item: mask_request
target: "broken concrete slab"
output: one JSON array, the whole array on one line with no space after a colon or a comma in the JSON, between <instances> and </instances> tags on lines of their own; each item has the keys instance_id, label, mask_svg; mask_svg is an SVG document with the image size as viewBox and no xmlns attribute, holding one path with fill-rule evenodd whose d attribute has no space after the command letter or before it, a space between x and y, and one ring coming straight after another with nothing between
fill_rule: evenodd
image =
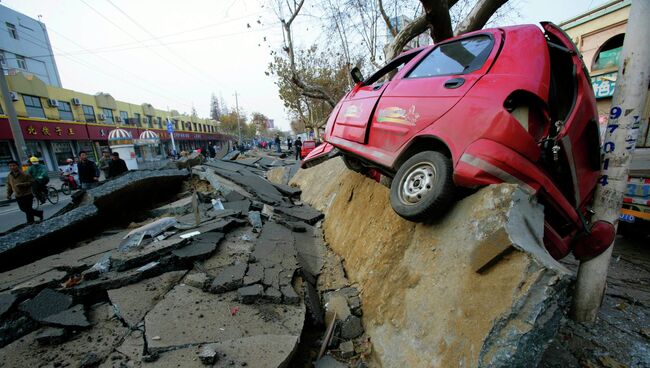
<instances>
[{"instance_id":1,"label":"broken concrete slab","mask_svg":"<svg viewBox=\"0 0 650 368\"><path fill-rule=\"evenodd\" d=\"M178 260L180 262L188 265L197 260L202 260L207 258L214 253L218 246L220 240L224 237L224 233L213 232L205 234L214 234L214 236L198 238L202 235L193 238L192 242L180 248L173 250L172 253Z\"/></svg>"},{"instance_id":2,"label":"broken concrete slab","mask_svg":"<svg viewBox=\"0 0 650 368\"><path fill-rule=\"evenodd\" d=\"M28 314L33 320L42 322L49 316L65 311L72 306L73 300L71 296L49 289L45 289L33 298L25 301L18 306L18 309Z\"/></svg>"},{"instance_id":3,"label":"broken concrete slab","mask_svg":"<svg viewBox=\"0 0 650 368\"><path fill-rule=\"evenodd\" d=\"M38 323L26 316L16 313L7 315L3 320L0 320L0 348L1 348L26 335L33 331L38 327ZM0 354L0 365L2 365L2 354Z\"/></svg>"},{"instance_id":4,"label":"broken concrete slab","mask_svg":"<svg viewBox=\"0 0 650 368\"><path fill-rule=\"evenodd\" d=\"M295 291L293 286L289 285L281 287L281 291L283 298L284 303L291 304L296 304L300 303L301 300L299 296Z\"/></svg>"},{"instance_id":5,"label":"broken concrete slab","mask_svg":"<svg viewBox=\"0 0 650 368\"><path fill-rule=\"evenodd\" d=\"M148 263L155 260L159 259L165 255L170 253L174 250L183 246L189 242L189 240L178 237L174 237L160 241L148 243L124 252L116 251L111 254L110 258L111 270L121 271L134 268Z\"/></svg>"},{"instance_id":6,"label":"broken concrete slab","mask_svg":"<svg viewBox=\"0 0 650 368\"><path fill-rule=\"evenodd\" d=\"M274 354L283 354L282 361L290 357L300 335L304 320L304 306L266 304L256 305L239 304L237 300L237 293L229 293L214 295L186 285L177 285L145 316L146 339L149 352L162 352L186 346L196 346L206 343L228 343L229 341L256 337L269 341L274 341L280 345ZM258 354L250 344L245 350L250 354ZM273 335L287 336L286 341L277 341ZM231 313L230 308L235 305L239 308L236 314ZM225 350L217 348L220 352Z\"/></svg>"},{"instance_id":7,"label":"broken concrete slab","mask_svg":"<svg viewBox=\"0 0 650 368\"><path fill-rule=\"evenodd\" d=\"M42 345L57 345L67 340L69 336L69 331L63 328L50 327L46 327L39 331L35 338L38 343Z\"/></svg>"},{"instance_id":8,"label":"broken concrete slab","mask_svg":"<svg viewBox=\"0 0 650 368\"><path fill-rule=\"evenodd\" d=\"M175 161L176 167L179 169L189 169L195 166L200 165L205 161L205 157L200 153L196 152L192 152L187 156L182 157Z\"/></svg>"},{"instance_id":9,"label":"broken concrete slab","mask_svg":"<svg viewBox=\"0 0 650 368\"><path fill-rule=\"evenodd\" d=\"M456 203L442 220L433 224L415 224L399 218L388 206L388 188L347 170L340 159L333 159L310 169L300 171L292 181L303 189L302 200L326 213L323 228L330 247L345 260L348 278L359 285L364 302L363 319L378 359L383 366L426 367L434 360L438 366L535 366L548 343L559 327L566 311L570 274L548 257L528 250L536 247L541 250L537 235L543 223L536 222L543 209L533 204L534 199L516 194L519 189L513 185L499 185L486 187ZM521 223L521 218L532 221L530 234L508 234L505 238L513 250L493 262L479 273L472 264L472 258L486 246L485 239L495 239L494 233L512 231L511 224ZM431 318L430 311L436 311L436 318ZM526 244L513 244L515 239ZM522 226L517 231L527 230Z\"/></svg>"},{"instance_id":10,"label":"broken concrete slab","mask_svg":"<svg viewBox=\"0 0 650 368\"><path fill-rule=\"evenodd\" d=\"M200 360L202 364L211 366L215 364L218 359L218 354L213 344L208 344L203 346L202 345L199 355L198 355Z\"/></svg>"},{"instance_id":11,"label":"broken concrete slab","mask_svg":"<svg viewBox=\"0 0 650 368\"><path fill-rule=\"evenodd\" d=\"M18 296L32 295L37 292L45 288L54 287L58 286L67 276L68 272L52 269L40 275L38 275L24 282L13 287L11 293Z\"/></svg>"},{"instance_id":12,"label":"broken concrete slab","mask_svg":"<svg viewBox=\"0 0 650 368\"><path fill-rule=\"evenodd\" d=\"M348 317L342 320L340 333L343 339L352 339L356 338L360 336L364 333L364 329L360 318L354 315L349 315Z\"/></svg>"},{"instance_id":13,"label":"broken concrete slab","mask_svg":"<svg viewBox=\"0 0 650 368\"><path fill-rule=\"evenodd\" d=\"M230 210L232 210L236 212L241 214L245 214L248 213L251 203L251 201L247 199L242 199L244 200L234 201L230 201L223 203L224 208Z\"/></svg>"},{"instance_id":14,"label":"broken concrete slab","mask_svg":"<svg viewBox=\"0 0 650 368\"><path fill-rule=\"evenodd\" d=\"M353 341L346 341L339 344L339 348L340 354L342 358L348 359L354 356L355 354L355 350Z\"/></svg>"},{"instance_id":15,"label":"broken concrete slab","mask_svg":"<svg viewBox=\"0 0 650 368\"><path fill-rule=\"evenodd\" d=\"M187 196L189 197L182 198L174 202L161 206L150 211L149 213L151 217L158 217L168 215L173 215L171 216L179 215L183 215L187 213L191 210L192 206L192 200L191 196Z\"/></svg>"},{"instance_id":16,"label":"broken concrete slab","mask_svg":"<svg viewBox=\"0 0 650 368\"><path fill-rule=\"evenodd\" d=\"M277 288L273 287L267 287L264 292L264 299L270 302L270 303L274 303L278 304L282 303L282 294Z\"/></svg>"},{"instance_id":17,"label":"broken concrete slab","mask_svg":"<svg viewBox=\"0 0 650 368\"><path fill-rule=\"evenodd\" d=\"M210 287L210 291L214 293L222 293L235 290L243 285L243 281L247 268L247 264L243 263L239 263L227 267L220 271L214 279Z\"/></svg>"},{"instance_id":18,"label":"broken concrete slab","mask_svg":"<svg viewBox=\"0 0 650 368\"><path fill-rule=\"evenodd\" d=\"M183 280L184 283L188 285L202 290L206 289L211 282L211 278L207 274L203 272L199 272L193 273L187 275Z\"/></svg>"},{"instance_id":19,"label":"broken concrete slab","mask_svg":"<svg viewBox=\"0 0 650 368\"><path fill-rule=\"evenodd\" d=\"M213 162L211 163L206 163L206 165L214 168L217 174L221 175L230 180L240 185L249 192L255 195L263 202L272 205L284 203L283 195L269 182L265 179L253 173L242 165L239 164L240 168L224 167L222 162Z\"/></svg>"},{"instance_id":20,"label":"broken concrete slab","mask_svg":"<svg viewBox=\"0 0 650 368\"><path fill-rule=\"evenodd\" d=\"M298 197L302 192L300 188L294 187L288 185L282 184L273 183L274 187L283 194L289 197Z\"/></svg>"},{"instance_id":21,"label":"broken concrete slab","mask_svg":"<svg viewBox=\"0 0 650 368\"><path fill-rule=\"evenodd\" d=\"M224 195L224 199L229 202L233 202L242 201L248 198L239 193L235 191L232 191Z\"/></svg>"},{"instance_id":22,"label":"broken concrete slab","mask_svg":"<svg viewBox=\"0 0 650 368\"><path fill-rule=\"evenodd\" d=\"M242 303L247 304L252 304L264 298L265 297L264 288L261 284L253 284L253 285L242 287L237 290L239 299Z\"/></svg>"},{"instance_id":23,"label":"broken concrete slab","mask_svg":"<svg viewBox=\"0 0 650 368\"><path fill-rule=\"evenodd\" d=\"M289 207L279 206L274 209L275 212L297 220L303 221L311 225L315 224L325 216L320 212L307 205L303 205L301 206L297 206Z\"/></svg>"},{"instance_id":24,"label":"broken concrete slab","mask_svg":"<svg viewBox=\"0 0 650 368\"><path fill-rule=\"evenodd\" d=\"M86 280L72 287L59 289L59 291L75 296L81 297L111 289L115 289L138 282L146 278L150 278L175 269L175 265L170 256L164 257L158 262L153 262L139 268L134 268L123 272L111 271L101 274L97 279L91 280Z\"/></svg>"},{"instance_id":25,"label":"broken concrete slab","mask_svg":"<svg viewBox=\"0 0 650 368\"><path fill-rule=\"evenodd\" d=\"M91 325L86 316L84 306L80 304L78 304L70 308L55 314L50 315L42 319L41 322L47 325L57 326L69 328L86 328L91 326Z\"/></svg>"},{"instance_id":26,"label":"broken concrete slab","mask_svg":"<svg viewBox=\"0 0 650 368\"><path fill-rule=\"evenodd\" d=\"M16 301L16 296L7 292L3 292L5 293L0 293L0 318L2 318L12 307Z\"/></svg>"},{"instance_id":27,"label":"broken concrete slab","mask_svg":"<svg viewBox=\"0 0 650 368\"><path fill-rule=\"evenodd\" d=\"M257 263L251 263L248 265L248 269L244 278L243 283L244 285L248 285L261 282L264 278L265 272L264 268L261 264Z\"/></svg>"},{"instance_id":28,"label":"broken concrete slab","mask_svg":"<svg viewBox=\"0 0 650 368\"><path fill-rule=\"evenodd\" d=\"M286 367L290 366L292 356L297 345L297 337L292 335L262 335L239 338L217 343L209 344L213 349L218 352L220 361L223 366L256 367L265 368Z\"/></svg>"},{"instance_id":29,"label":"broken concrete slab","mask_svg":"<svg viewBox=\"0 0 650 368\"><path fill-rule=\"evenodd\" d=\"M152 309L159 299L173 287L185 275L186 271L173 271L130 285L120 288L107 291L109 299L114 306L117 315L128 324L132 328L138 325L148 311Z\"/></svg>"}]
</instances>

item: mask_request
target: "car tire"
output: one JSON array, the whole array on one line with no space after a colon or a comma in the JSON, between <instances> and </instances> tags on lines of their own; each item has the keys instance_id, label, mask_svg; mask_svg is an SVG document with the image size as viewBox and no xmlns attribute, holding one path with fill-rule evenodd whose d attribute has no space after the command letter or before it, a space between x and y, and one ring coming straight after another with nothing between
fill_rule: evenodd
<instances>
[{"instance_id":1,"label":"car tire","mask_svg":"<svg viewBox=\"0 0 650 368\"><path fill-rule=\"evenodd\" d=\"M344 155L342 155L342 159L345 165L349 170L365 175L367 171L367 169L361 162L361 161L355 158Z\"/></svg>"},{"instance_id":2,"label":"car tire","mask_svg":"<svg viewBox=\"0 0 650 368\"><path fill-rule=\"evenodd\" d=\"M440 152L432 151L424 151L414 155L401 165L392 181L390 191L390 199L391 205L396 213L405 219L416 222L422 222L433 219L445 213L452 202L455 194L455 186L453 182L453 168L451 160Z\"/></svg>"}]
</instances>

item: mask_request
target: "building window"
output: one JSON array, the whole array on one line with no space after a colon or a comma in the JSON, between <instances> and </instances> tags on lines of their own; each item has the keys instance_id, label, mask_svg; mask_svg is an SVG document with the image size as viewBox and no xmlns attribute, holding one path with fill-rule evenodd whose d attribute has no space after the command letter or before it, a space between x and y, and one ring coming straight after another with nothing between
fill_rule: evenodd
<instances>
[{"instance_id":1,"label":"building window","mask_svg":"<svg viewBox=\"0 0 650 368\"><path fill-rule=\"evenodd\" d=\"M133 116L134 116L133 121L134 121L134 125L140 126L141 122L141 114L137 113L134 113Z\"/></svg>"},{"instance_id":2,"label":"building window","mask_svg":"<svg viewBox=\"0 0 650 368\"><path fill-rule=\"evenodd\" d=\"M26 61L24 56L19 55L15 55L18 68L25 70L27 70L27 66Z\"/></svg>"},{"instance_id":3,"label":"building window","mask_svg":"<svg viewBox=\"0 0 650 368\"><path fill-rule=\"evenodd\" d=\"M129 114L125 111L121 111L119 112L122 122L125 124L129 124L128 115Z\"/></svg>"},{"instance_id":4,"label":"building window","mask_svg":"<svg viewBox=\"0 0 650 368\"><path fill-rule=\"evenodd\" d=\"M179 120L173 119L173 122L174 130L179 130L178 121ZM182 124L182 122L180 123ZM182 125L180 126L182 127Z\"/></svg>"},{"instance_id":5,"label":"building window","mask_svg":"<svg viewBox=\"0 0 650 368\"><path fill-rule=\"evenodd\" d=\"M185 126L185 129L189 131L191 131L192 130L191 125L192 124L188 122L187 124L186 124L182 122L181 121L182 126Z\"/></svg>"},{"instance_id":6,"label":"building window","mask_svg":"<svg viewBox=\"0 0 650 368\"><path fill-rule=\"evenodd\" d=\"M0 50L0 63L2 66L6 66L6 59L4 51Z\"/></svg>"},{"instance_id":7,"label":"building window","mask_svg":"<svg viewBox=\"0 0 650 368\"><path fill-rule=\"evenodd\" d=\"M70 103L64 101L60 101L58 102L58 106L59 116L60 120L74 121L74 117L72 112Z\"/></svg>"},{"instance_id":8,"label":"building window","mask_svg":"<svg viewBox=\"0 0 650 368\"><path fill-rule=\"evenodd\" d=\"M112 124L114 123L113 112L111 109L104 108L103 107L102 112L104 116L104 123Z\"/></svg>"},{"instance_id":9,"label":"building window","mask_svg":"<svg viewBox=\"0 0 650 368\"><path fill-rule=\"evenodd\" d=\"M618 67L620 63L620 55L622 50L625 34L619 34L606 41L599 49L592 65L592 70L598 70Z\"/></svg>"},{"instance_id":10,"label":"building window","mask_svg":"<svg viewBox=\"0 0 650 368\"><path fill-rule=\"evenodd\" d=\"M153 127L152 123L153 125L153 117L149 115L146 115L146 120L147 126L148 128L152 128Z\"/></svg>"},{"instance_id":11,"label":"building window","mask_svg":"<svg viewBox=\"0 0 650 368\"><path fill-rule=\"evenodd\" d=\"M161 117L157 117L156 120L157 118L157 124L159 129L163 129L163 126Z\"/></svg>"},{"instance_id":12,"label":"building window","mask_svg":"<svg viewBox=\"0 0 650 368\"><path fill-rule=\"evenodd\" d=\"M96 121L94 110L93 106L87 105L82 105L82 109L84 114L85 121L89 123L95 123Z\"/></svg>"},{"instance_id":13,"label":"building window","mask_svg":"<svg viewBox=\"0 0 650 368\"><path fill-rule=\"evenodd\" d=\"M45 118L44 110L43 109L40 98L35 96L23 95L23 99L26 109L26 111L29 117L34 117Z\"/></svg>"},{"instance_id":14,"label":"building window","mask_svg":"<svg viewBox=\"0 0 650 368\"><path fill-rule=\"evenodd\" d=\"M7 29L10 36L11 37L14 39L19 39L18 37L18 33L15 25L11 23L7 22L6 23Z\"/></svg>"}]
</instances>

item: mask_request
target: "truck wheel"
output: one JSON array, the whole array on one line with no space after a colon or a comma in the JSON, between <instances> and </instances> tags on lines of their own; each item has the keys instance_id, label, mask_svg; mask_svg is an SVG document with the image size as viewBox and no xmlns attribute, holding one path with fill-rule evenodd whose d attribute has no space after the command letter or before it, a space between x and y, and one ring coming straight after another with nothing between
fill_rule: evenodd
<instances>
[{"instance_id":1,"label":"truck wheel","mask_svg":"<svg viewBox=\"0 0 650 368\"><path fill-rule=\"evenodd\" d=\"M390 193L390 201L395 212L402 217L410 221L419 222L435 218L445 213L454 198L455 187L452 178L453 170L451 160L441 153L434 151L423 151L413 156L400 166L391 184Z\"/></svg>"}]
</instances>

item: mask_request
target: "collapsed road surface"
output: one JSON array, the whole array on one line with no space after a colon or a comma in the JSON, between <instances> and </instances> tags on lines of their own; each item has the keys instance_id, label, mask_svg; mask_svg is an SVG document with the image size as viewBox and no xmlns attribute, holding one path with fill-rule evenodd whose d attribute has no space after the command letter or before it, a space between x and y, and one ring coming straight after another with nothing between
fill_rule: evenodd
<instances>
[{"instance_id":1,"label":"collapsed road surface","mask_svg":"<svg viewBox=\"0 0 650 368\"><path fill-rule=\"evenodd\" d=\"M286 165L281 159L253 157L235 162L213 161L191 168L191 176L176 190L178 194L167 203L148 210L149 219L127 226L97 227L89 237L63 251L49 255L31 254L32 262L0 273L0 367L53 367L226 366L283 367L316 360L323 345L323 351L333 351L342 359L367 360L367 354L356 353L352 339L364 342L359 292L347 282L339 260L324 245L320 226L323 214L299 202L299 189L273 184L261 177L268 168ZM65 233L87 226L86 219L101 217L101 211L125 205L116 203L124 195L132 205L138 196L139 212L151 201L141 189L143 181L150 188L160 181L169 184L169 177L188 177L188 171L166 169L137 174L137 180L133 177L92 190L77 201L79 206L41 224ZM60 240L55 234L27 235L19 229L4 236L15 240L16 246L6 248L39 251L40 247ZM327 325L336 326L329 334L325 344L299 344L306 325L311 335L321 339ZM326 314L321 303L321 296L335 304L338 315ZM338 345L349 344L347 351L341 351ZM125 211L123 217L130 218L131 214ZM319 290L328 290L323 297Z\"/></svg>"},{"instance_id":2,"label":"collapsed road surface","mask_svg":"<svg viewBox=\"0 0 650 368\"><path fill-rule=\"evenodd\" d=\"M181 184L159 204L137 185L121 187L121 194L138 201L139 209L122 213L121 221L87 230L87 237L49 255L33 247L32 261L0 273L0 367L191 367L196 366L303 367L432 367L525 367L600 366L619 361L602 354L588 359L575 353L582 347L589 349L598 341L612 341L610 330L599 330L602 339L589 335L587 326L564 323L573 272L548 256L541 246L542 214L540 206L514 185L489 186L458 202L448 216L432 224L412 224L396 216L387 204L387 188L348 170L339 159L297 173L294 161L254 155L206 162L196 157L181 162ZM614 292L628 301L640 324L647 322L647 309L637 307L647 299L629 297L620 286ZM629 347L629 366L645 366L642 336ZM97 205L93 196L83 196L76 209ZM609 319L619 330L636 331L628 322Z\"/></svg>"}]
</instances>

